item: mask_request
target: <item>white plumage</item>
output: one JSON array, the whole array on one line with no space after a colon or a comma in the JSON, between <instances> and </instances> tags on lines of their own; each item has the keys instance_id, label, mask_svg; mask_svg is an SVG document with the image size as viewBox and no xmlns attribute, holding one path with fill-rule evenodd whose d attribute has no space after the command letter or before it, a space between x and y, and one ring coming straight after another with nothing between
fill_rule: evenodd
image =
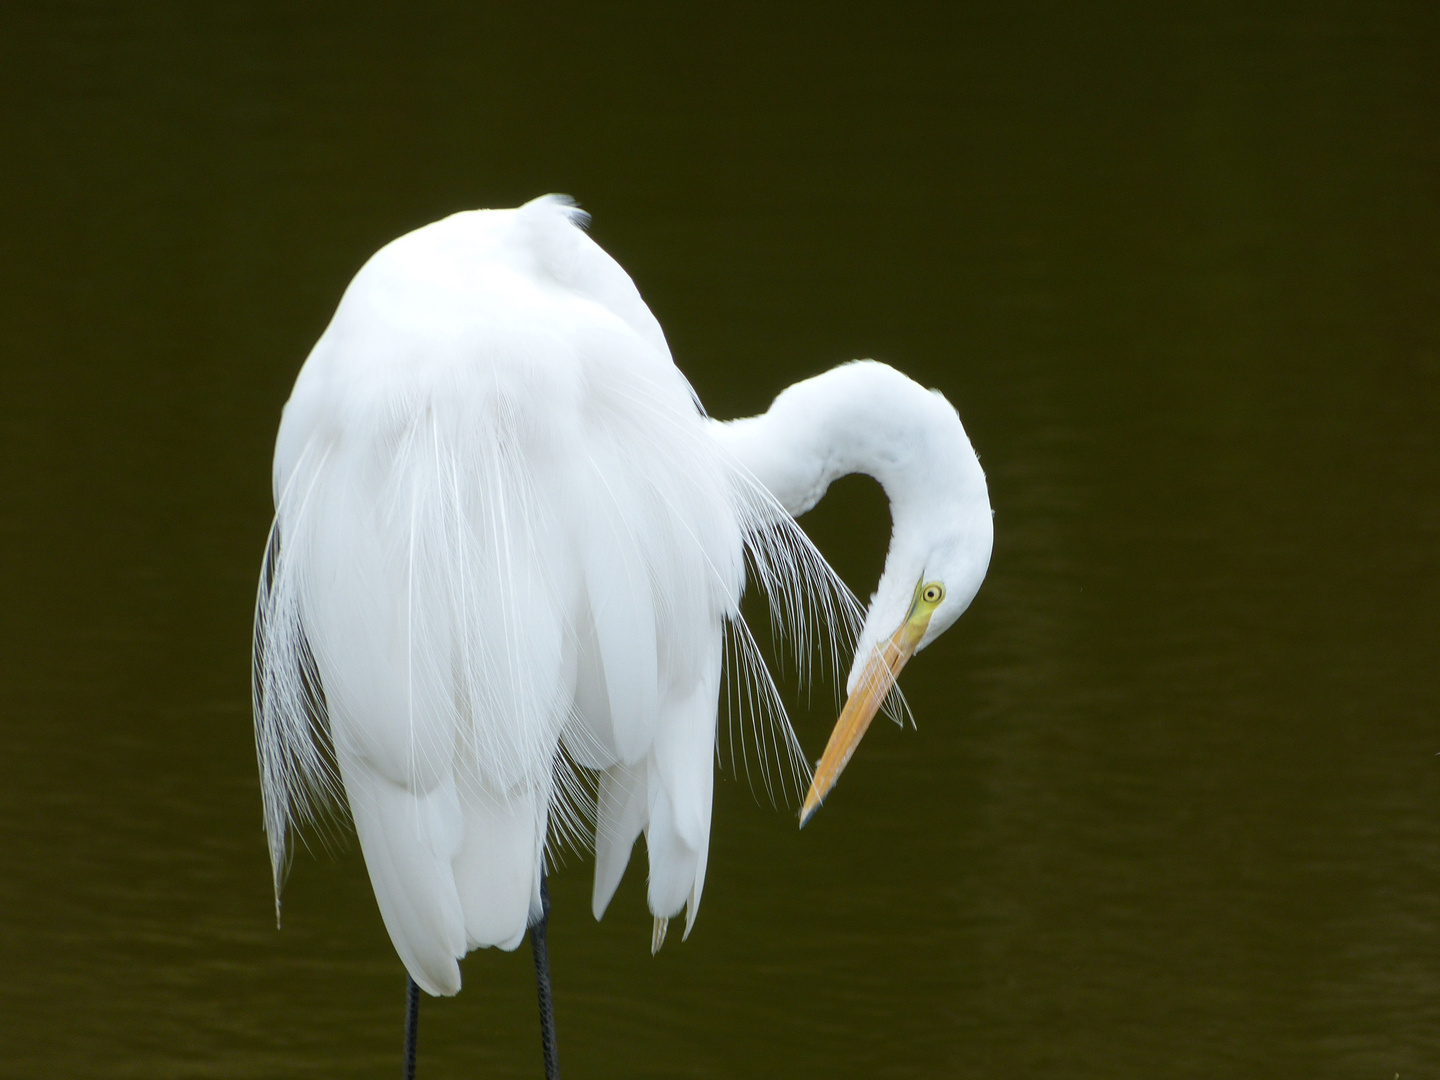
<instances>
[{"instance_id":1,"label":"white plumage","mask_svg":"<svg viewBox=\"0 0 1440 1080\"><path fill-rule=\"evenodd\" d=\"M594 915L603 914L642 830L648 839L650 910L662 920L687 909L687 935L703 893L709 836L717 709L727 625L750 696L773 700L773 688L737 615L749 547L760 579L804 657L816 630L858 631L858 608L765 484L799 513L842 471L872 471L890 490L900 544L899 480L830 450L824 425L797 450L798 425L767 432L763 417L727 428L707 420L629 276L578 227L584 217L565 200L550 196L515 210L460 213L389 243L359 271L301 372L281 420L274 465L275 518L257 605L255 686L257 739L278 901L291 831L343 796L353 818L385 926L413 979L433 995L460 989L458 959L475 946L516 947L539 912L539 883L548 829L585 829L576 768L596 771ZM983 526L967 507L970 534L968 605L989 558L989 515L982 474L952 408L916 403L969 459L956 466L984 503ZM840 369L886 392L928 394L881 364ZM803 498L785 493L785 462L797 454L822 457ZM923 563L895 567L895 590L908 596ZM835 392L806 383L787 392L820 407ZM778 740L793 758L796 744L782 718ZM866 627L866 649L894 626Z\"/></svg>"}]
</instances>

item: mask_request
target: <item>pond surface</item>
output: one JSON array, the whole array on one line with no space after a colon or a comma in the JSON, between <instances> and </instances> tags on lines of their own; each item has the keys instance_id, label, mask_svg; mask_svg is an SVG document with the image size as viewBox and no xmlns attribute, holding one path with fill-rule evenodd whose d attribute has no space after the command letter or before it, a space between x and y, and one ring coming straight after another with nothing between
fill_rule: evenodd
<instances>
[{"instance_id":1,"label":"pond surface","mask_svg":"<svg viewBox=\"0 0 1440 1080\"><path fill-rule=\"evenodd\" d=\"M575 855L553 873L552 961L566 1077L1408 1077L1440 1071L1440 567L1440 10L1430 4L991 5L985 10L728 4L708 9L454 5L12 4L0 16L0 364L0 635L0 918L0 1073L52 1077L383 1077L397 1071L404 986L355 848L298 856L276 932L249 723L248 652L254 586L269 515L269 460L281 403L351 274L385 240L449 212L566 190L594 214L593 235L630 270L714 416L758 412L785 384L857 355L887 359L956 402L988 471L997 518L991 575L969 615L904 674L918 732L879 724L810 829L731 771L718 785L710 874L696 933L652 959L640 857L602 924L590 919L588 859ZM424 1003L420 1077L540 1075L529 954L473 953L459 998ZM870 481L846 480L804 523L860 596L869 596L888 538L884 499ZM829 686L791 714L807 753L819 755L835 713Z\"/></svg>"}]
</instances>

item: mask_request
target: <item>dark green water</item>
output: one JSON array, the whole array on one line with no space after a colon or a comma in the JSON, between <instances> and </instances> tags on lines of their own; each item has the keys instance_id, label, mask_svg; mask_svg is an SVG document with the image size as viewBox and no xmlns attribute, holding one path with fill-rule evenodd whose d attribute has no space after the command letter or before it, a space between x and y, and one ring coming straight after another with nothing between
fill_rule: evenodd
<instances>
[{"instance_id":1,"label":"dark green water","mask_svg":"<svg viewBox=\"0 0 1440 1080\"><path fill-rule=\"evenodd\" d=\"M1440 1074L1440 566L1440 10L1431 4L991 5L987 10L742 6L709 9L419 6L386 15L357 6L16 3L0 10L0 553L7 571L0 601L0 1072L46 1077L392 1077L398 1069L403 975L377 917L357 851L298 858L281 933L274 929L248 713L248 643L254 582L269 514L270 446L289 384L352 273L386 239L451 211L568 190L595 214L593 233L633 274L715 416L755 412L788 382L857 355L888 359L957 402L990 475L998 534L990 578L970 614L904 676L920 730L876 729L809 830L732 776L718 785L710 877L694 936L651 959L640 862L601 925L588 915L589 865L575 857L553 877L552 956L567 1077L1419 1077ZM421 1077L540 1075L528 955L474 953L461 996L424 1006ZM805 523L859 593L868 595L887 540L883 499L869 482L847 481ZM794 718L806 750L818 755L833 717L828 688Z\"/></svg>"}]
</instances>

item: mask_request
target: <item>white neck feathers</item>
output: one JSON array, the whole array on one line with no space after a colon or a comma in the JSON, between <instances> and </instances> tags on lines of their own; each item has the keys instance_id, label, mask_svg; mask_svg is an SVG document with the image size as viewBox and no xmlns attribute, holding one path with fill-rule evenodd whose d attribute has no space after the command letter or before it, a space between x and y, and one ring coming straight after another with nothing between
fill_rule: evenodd
<instances>
[{"instance_id":1,"label":"white neck feathers","mask_svg":"<svg viewBox=\"0 0 1440 1080\"><path fill-rule=\"evenodd\" d=\"M794 385L780 394L765 414L712 427L717 440L796 517L815 505L835 479L853 473L867 474L881 483L891 504L892 538L885 571L870 606L857 652L857 666L871 647L900 624L920 578L943 580L948 594L944 612L924 644L948 627L973 598L988 565L993 532L987 486L977 458L955 410L938 392L927 390L887 365L861 360Z\"/></svg>"}]
</instances>

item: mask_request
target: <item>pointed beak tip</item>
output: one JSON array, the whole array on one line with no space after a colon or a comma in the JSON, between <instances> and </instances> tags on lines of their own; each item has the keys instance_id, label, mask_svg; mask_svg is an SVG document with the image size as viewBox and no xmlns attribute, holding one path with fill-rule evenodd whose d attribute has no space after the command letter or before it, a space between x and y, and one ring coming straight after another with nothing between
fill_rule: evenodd
<instances>
[{"instance_id":1,"label":"pointed beak tip","mask_svg":"<svg viewBox=\"0 0 1440 1080\"><path fill-rule=\"evenodd\" d=\"M895 683L898 674L913 653L929 613L921 624L908 619L883 646L876 649L866 663L837 720L821 759L817 762L810 789L799 816L799 827L803 829L832 790L858 744Z\"/></svg>"}]
</instances>

